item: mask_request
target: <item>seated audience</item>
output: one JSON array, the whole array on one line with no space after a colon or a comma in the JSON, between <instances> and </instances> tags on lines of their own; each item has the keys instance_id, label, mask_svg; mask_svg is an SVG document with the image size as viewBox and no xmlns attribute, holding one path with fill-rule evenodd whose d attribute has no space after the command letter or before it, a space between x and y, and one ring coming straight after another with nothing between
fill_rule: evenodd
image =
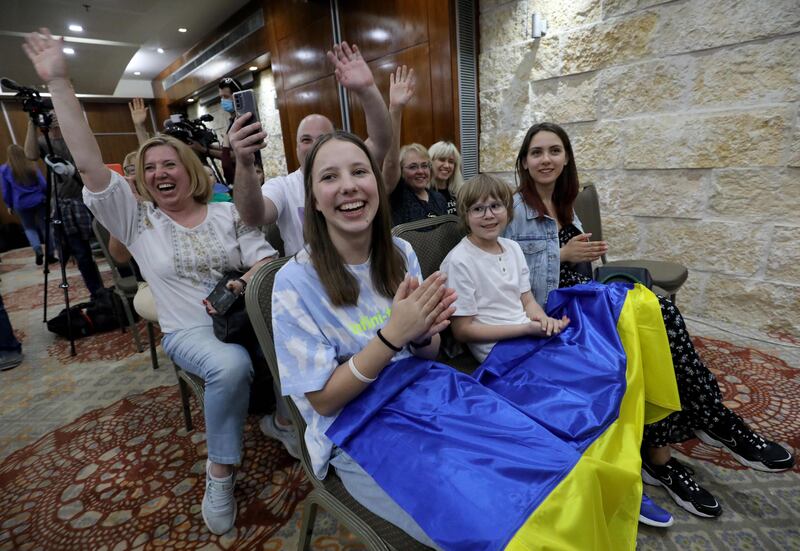
<instances>
[{"instance_id":1,"label":"seated audience","mask_svg":"<svg viewBox=\"0 0 800 551\"><path fill-rule=\"evenodd\" d=\"M671 455L669 445L698 437L710 445L727 449L743 465L762 471L773 472L789 469L795 464L792 454L780 445L764 438L754 431L737 415L725 406L716 378L705 366L694 347L679 309L666 298L658 296L671 350L682 410L645 427L643 449L643 478L646 483L663 486L679 506L700 517L716 517L722 513L722 508L716 499L696 482L690 469ZM524 253L530 276L532 290L537 302L545 305L552 290L590 281L576 269L579 263L597 261L609 249L606 242L589 241L591 234L584 233L573 208L579 190L578 173L569 137L561 127L552 123L541 123L531 127L523 140L516 161L519 187L514 197L514 215L503 235L519 243Z\"/></svg>"},{"instance_id":2,"label":"seated audience","mask_svg":"<svg viewBox=\"0 0 800 551\"><path fill-rule=\"evenodd\" d=\"M69 79L61 41L53 38L47 28L27 36L24 49L42 80L47 83L67 141L84 179L83 197L100 222L133 254L151 288L159 314L165 352L180 367L203 378L205 385L204 411L208 452L205 493L201 510L208 529L215 534L225 534L234 524L237 510L234 495L237 465L241 460L242 438L252 372L251 357L242 346L217 341L203 303L223 273L234 270L247 271L240 280L232 281L229 289L240 295L257 268L276 254L258 230L242 223L233 205L224 203L209 204L211 188L198 158L185 144L168 136L152 138L142 145L137 158L136 182L142 201L137 201L124 179L103 164L98 145L86 121Z\"/></svg>"},{"instance_id":3,"label":"seated audience","mask_svg":"<svg viewBox=\"0 0 800 551\"><path fill-rule=\"evenodd\" d=\"M440 141L431 146L428 151L430 157L432 161L432 187L443 195L447 201L447 214L456 214L456 196L463 183L461 168L461 154L452 142Z\"/></svg>"},{"instance_id":4,"label":"seated audience","mask_svg":"<svg viewBox=\"0 0 800 551\"><path fill-rule=\"evenodd\" d=\"M263 148L266 135L260 123L248 123L249 115L238 118L232 126L229 134L230 142L237 160L237 169L234 190L234 202L245 223L252 225L269 225L277 222L287 256L295 255L303 246L303 210L305 203L305 191L303 185L303 170L306 155L320 136L335 131L332 122L325 116L318 114L309 114L298 125L296 136L297 144L296 152L300 167L291 174L270 179L259 188L259 178L249 168L253 163L252 156L246 159L241 153L241 145L260 144ZM389 118L384 101L374 81L372 73L357 47L344 42L328 52L328 59L334 64L337 81L350 92L357 96L364 110L369 137L366 142L374 157L382 160L389 146L391 130Z\"/></svg>"}]
</instances>

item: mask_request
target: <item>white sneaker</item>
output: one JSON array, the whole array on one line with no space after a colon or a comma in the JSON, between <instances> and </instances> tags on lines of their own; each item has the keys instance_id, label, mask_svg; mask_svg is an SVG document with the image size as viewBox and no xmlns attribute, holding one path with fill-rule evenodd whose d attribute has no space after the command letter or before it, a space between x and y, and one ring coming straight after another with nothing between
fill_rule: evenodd
<instances>
[{"instance_id":1,"label":"white sneaker","mask_svg":"<svg viewBox=\"0 0 800 551\"><path fill-rule=\"evenodd\" d=\"M277 424L275 414L267 414L260 419L259 426L263 434L282 443L290 455L297 459L301 459L301 453L299 443L299 438L294 426L284 428Z\"/></svg>"},{"instance_id":2,"label":"white sneaker","mask_svg":"<svg viewBox=\"0 0 800 551\"><path fill-rule=\"evenodd\" d=\"M206 463L206 487L202 505L202 516L209 531L216 535L222 535L228 532L234 525L237 513L237 507L234 496L235 472L225 479L212 478L209 472L210 462Z\"/></svg>"}]
</instances>

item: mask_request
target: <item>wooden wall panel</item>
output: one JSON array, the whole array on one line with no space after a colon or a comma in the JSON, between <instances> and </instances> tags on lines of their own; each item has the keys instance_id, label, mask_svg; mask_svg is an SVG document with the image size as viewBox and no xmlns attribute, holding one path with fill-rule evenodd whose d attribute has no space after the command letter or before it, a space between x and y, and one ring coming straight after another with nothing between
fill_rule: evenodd
<instances>
[{"instance_id":1,"label":"wooden wall panel","mask_svg":"<svg viewBox=\"0 0 800 551\"><path fill-rule=\"evenodd\" d=\"M385 56L375 61L369 63L379 87L388 106L389 76L397 67L404 64L414 68L417 78L416 95L403 111L403 121L401 135L401 143L419 142L427 147L431 144L434 137L434 127L432 114L430 108L432 101L432 90L431 86L429 50L427 42L394 54ZM351 130L362 138L366 138L366 122L360 102L354 95L348 94L349 101L351 124Z\"/></svg>"},{"instance_id":2,"label":"wooden wall panel","mask_svg":"<svg viewBox=\"0 0 800 551\"><path fill-rule=\"evenodd\" d=\"M271 19L274 25L274 37L278 41L291 35L309 33L308 22L327 17L330 22L331 9L329 0L312 0L308 1L286 0L267 0L264 4L269 4ZM345 0L341 5L350 4ZM346 5L345 9L350 9Z\"/></svg>"},{"instance_id":3,"label":"wooden wall panel","mask_svg":"<svg viewBox=\"0 0 800 551\"><path fill-rule=\"evenodd\" d=\"M283 127L284 142L290 141L291 149L286 148L287 164L289 171L295 171L299 165L296 155L296 149L297 127L304 117L315 112L327 116L337 128L341 128L342 122L335 77L330 76L295 88L285 92L286 118L287 127Z\"/></svg>"},{"instance_id":4,"label":"wooden wall panel","mask_svg":"<svg viewBox=\"0 0 800 551\"><path fill-rule=\"evenodd\" d=\"M330 16L313 21L307 25L307 32L288 36L278 41L278 48L280 52L279 61L273 63L273 72L279 72L283 75L282 84L284 89L288 90L324 77L333 74L333 66L327 58L326 52L332 48L333 40L333 34Z\"/></svg>"},{"instance_id":5,"label":"wooden wall panel","mask_svg":"<svg viewBox=\"0 0 800 551\"><path fill-rule=\"evenodd\" d=\"M83 102L83 108L92 131L96 133L123 132L135 133L135 130L131 119L129 107L126 103L107 103Z\"/></svg>"},{"instance_id":6,"label":"wooden wall panel","mask_svg":"<svg viewBox=\"0 0 800 551\"><path fill-rule=\"evenodd\" d=\"M371 61L429 40L428 25L427 0L383 0L379 2L372 0L350 0L340 6L340 27L343 40L357 44L366 60ZM443 0L433 0L429 3L439 3Z\"/></svg>"},{"instance_id":7,"label":"wooden wall panel","mask_svg":"<svg viewBox=\"0 0 800 551\"><path fill-rule=\"evenodd\" d=\"M116 163L122 164L125 156L130 152L138 149L138 142L135 134L130 135L99 135L95 136L101 151L103 162L107 164Z\"/></svg>"}]
</instances>

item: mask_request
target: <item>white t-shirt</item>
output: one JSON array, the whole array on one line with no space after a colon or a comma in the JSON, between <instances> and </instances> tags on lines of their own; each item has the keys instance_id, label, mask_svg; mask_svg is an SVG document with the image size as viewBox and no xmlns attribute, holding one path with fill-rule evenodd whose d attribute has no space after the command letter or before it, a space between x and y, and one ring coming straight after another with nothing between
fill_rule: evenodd
<instances>
[{"instance_id":1,"label":"white t-shirt","mask_svg":"<svg viewBox=\"0 0 800 551\"><path fill-rule=\"evenodd\" d=\"M337 307L332 305L309 258L307 250L303 249L276 274L272 297L274 343L278 361L282 394L291 396L307 424L305 439L315 475L322 480L326 475L333 444L325 433L339 415L323 416L316 412L304 394L322 389L335 369L350 357L362 350L390 317L392 299L379 294L373 287L370 275L370 262L348 267L359 282L359 297L356 306ZM394 237L394 242L406 259L407 272L419 278L421 273L418 261L409 243ZM399 360L411 356L407 346L392 359Z\"/></svg>"},{"instance_id":2,"label":"white t-shirt","mask_svg":"<svg viewBox=\"0 0 800 551\"><path fill-rule=\"evenodd\" d=\"M305 242L303 234L303 225L305 200L304 179L303 174L299 169L286 176L275 177L268 180L262 186L262 194L274 203L278 212L277 224L284 244L284 251L287 256L292 256L302 249Z\"/></svg>"},{"instance_id":3,"label":"white t-shirt","mask_svg":"<svg viewBox=\"0 0 800 551\"><path fill-rule=\"evenodd\" d=\"M531 289L527 264L519 243L499 236L498 241L504 251L499 254L488 253L472 243L467 236L450 251L440 267L448 276L447 285L456 291L457 297L454 316L475 316L477 322L489 325L501 325L524 324L530 321L526 314L520 296ZM483 361L496 343L468 343L468 347L478 361Z\"/></svg>"},{"instance_id":4,"label":"white t-shirt","mask_svg":"<svg viewBox=\"0 0 800 551\"><path fill-rule=\"evenodd\" d=\"M201 326L209 326L213 323L202 303L226 272L234 270L245 271L257 262L277 254L257 228L244 225L232 203L209 203L205 220L192 229L181 226L149 202L137 202L125 180L117 172L112 172L111 182L105 190L95 193L83 187L84 202L103 226L127 247L139 265L145 279L149 284L156 303L161 330L165 333Z\"/></svg>"}]
</instances>

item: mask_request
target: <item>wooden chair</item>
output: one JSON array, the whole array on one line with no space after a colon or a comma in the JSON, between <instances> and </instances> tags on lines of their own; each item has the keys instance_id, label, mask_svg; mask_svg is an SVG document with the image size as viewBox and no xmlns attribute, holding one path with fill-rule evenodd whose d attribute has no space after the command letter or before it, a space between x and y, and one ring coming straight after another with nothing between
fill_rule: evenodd
<instances>
[{"instance_id":1,"label":"wooden chair","mask_svg":"<svg viewBox=\"0 0 800 551\"><path fill-rule=\"evenodd\" d=\"M314 488L306 498L298 549L307 551L310 547L317 509L321 506L363 541L368 549L378 551L413 551L429 549L392 524L377 516L364 507L351 496L331 467L324 481L317 479L313 471L303 435L306 427L305 421L291 398L280 396L285 401L300 439L301 463ZM272 327L272 290L276 273L290 258L280 258L263 265L253 277L246 290L246 301L247 311L278 389L280 385L278 365L274 345Z\"/></svg>"},{"instance_id":2,"label":"wooden chair","mask_svg":"<svg viewBox=\"0 0 800 551\"><path fill-rule=\"evenodd\" d=\"M675 262L639 259L607 261L604 254L601 259L603 265L626 267L640 267L645 268L650 272L654 285L665 292L673 303L676 301L676 294L688 277L688 270L686 266ZM603 235L598 194L596 188L592 185L587 185L579 193L574 205L574 209L582 223L584 231L592 234L592 241L603 240Z\"/></svg>"}]
</instances>

